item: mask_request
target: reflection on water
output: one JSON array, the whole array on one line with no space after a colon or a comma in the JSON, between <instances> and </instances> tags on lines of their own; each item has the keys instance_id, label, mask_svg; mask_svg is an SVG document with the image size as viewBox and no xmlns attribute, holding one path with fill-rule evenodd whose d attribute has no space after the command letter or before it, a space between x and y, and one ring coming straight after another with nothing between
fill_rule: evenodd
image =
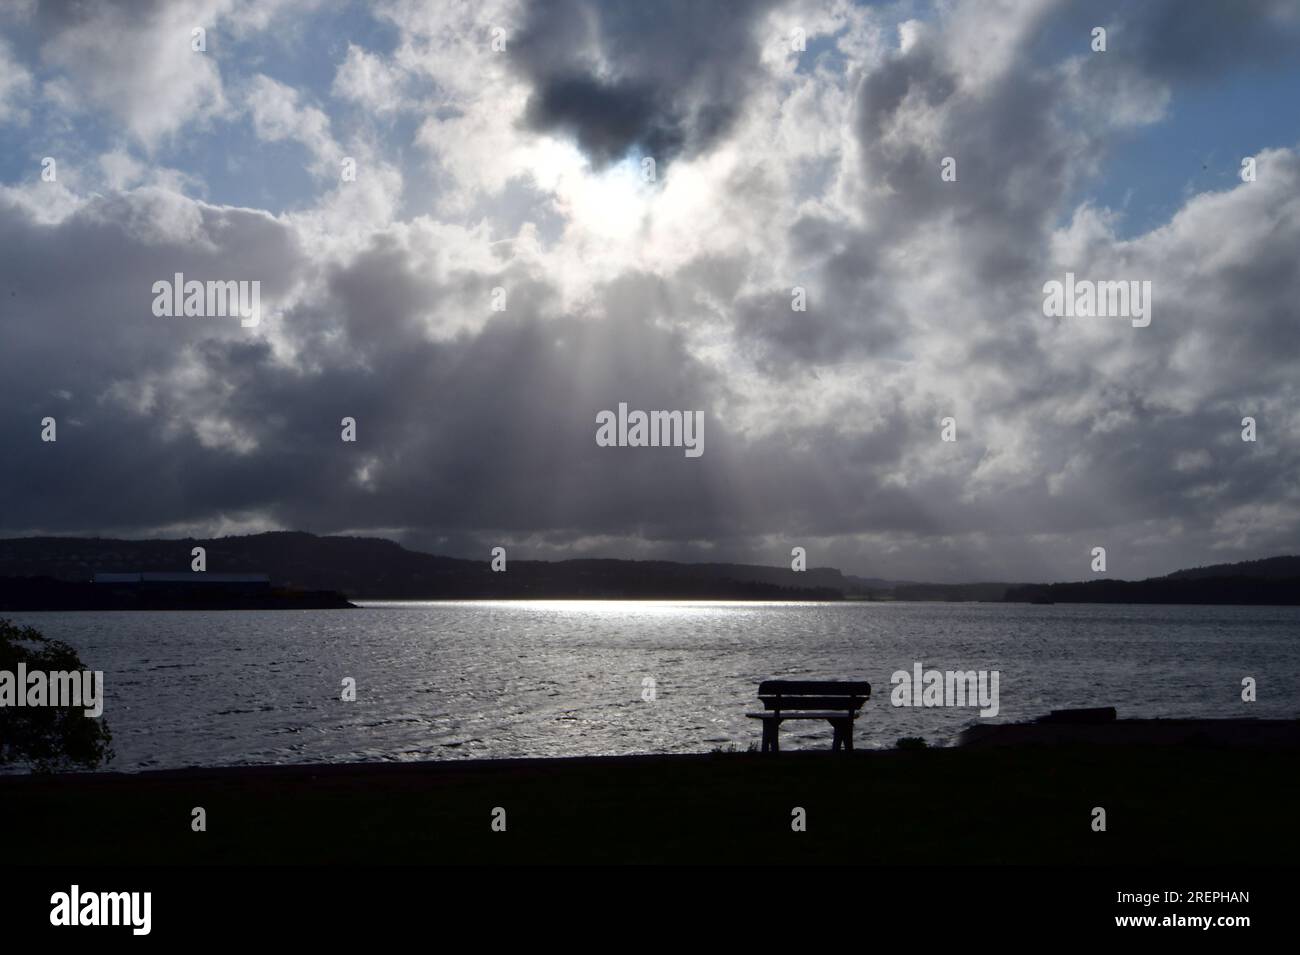
<instances>
[{"instance_id":1,"label":"reflection on water","mask_svg":"<svg viewBox=\"0 0 1300 955\"><path fill-rule=\"evenodd\" d=\"M889 705L890 675L921 660L927 668L1001 671L999 721L1031 718L1058 706L1115 705L1123 716L1300 716L1300 608L953 604L806 604L727 602L517 601L505 602L374 603L355 611L206 612L26 614L15 618L77 647L88 667L105 670L105 712L114 733L115 769L237 764L705 751L757 742L759 729L743 715L755 705L756 684L767 677L866 678L876 688L855 733L859 747L892 745L902 735L946 741L977 718L975 710L893 708ZM782 747L829 747L829 726L798 721L782 728ZM1258 679L1259 703L1240 702L1241 677ZM357 681L357 702L340 700L344 677ZM646 677L654 679L655 701L641 699Z\"/></svg>"}]
</instances>

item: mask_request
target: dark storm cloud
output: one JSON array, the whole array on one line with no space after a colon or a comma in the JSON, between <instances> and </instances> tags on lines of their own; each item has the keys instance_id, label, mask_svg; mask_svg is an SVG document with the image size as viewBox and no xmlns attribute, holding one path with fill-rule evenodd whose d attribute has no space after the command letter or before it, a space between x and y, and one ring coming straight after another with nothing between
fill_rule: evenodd
<instances>
[{"instance_id":1,"label":"dark storm cloud","mask_svg":"<svg viewBox=\"0 0 1300 955\"><path fill-rule=\"evenodd\" d=\"M556 2L533 1L511 49L512 60L534 88L526 110L526 124L535 131L570 135L597 168L636 152L666 163L680 154L691 155L706 151L728 131L742 109L753 78L760 69L757 26L776 0L758 0L741 4L670 2L646 3L635 0L563 0Z\"/></svg>"},{"instance_id":2,"label":"dark storm cloud","mask_svg":"<svg viewBox=\"0 0 1300 955\"><path fill-rule=\"evenodd\" d=\"M214 255L249 268L257 260L271 299L303 264L280 226L265 217L204 207L193 234L141 237L128 225L148 216L150 196L117 196L111 217L94 204L55 227L34 226L14 207L0 209L0 235L15 252L0 267L6 347L0 357L4 399L0 433L9 460L0 475L1 525L6 531L141 528L254 512L289 525L330 531L353 526L437 527L442 534L497 528L584 533L625 528L631 514L650 533L687 534L720 508L708 474L675 449L654 450L655 462L595 447L595 413L625 401L635 408L709 408L714 383L639 303L648 287L633 276L606 289L599 319L542 317L554 293L509 264L497 275L457 273L434 283L391 241L379 238L369 250L324 275L325 298L284 314L276 330L295 341L299 362L282 363L265 341L217 319L160 319L150 314L151 283L178 268L203 279L202 262ZM430 300L476 298L481 309L498 282L510 286L511 308L475 333L431 341L424 324ZM704 435L711 456L725 457L726 436L713 420ZM361 438L354 446L340 441L341 417L356 417ZM41 443L39 420L48 414L58 421L59 441ZM58 275L68 261L97 261L75 282ZM206 255L192 251L190 238L216 242ZM650 498L665 505L658 517L645 518ZM365 465L373 470L369 484L357 479Z\"/></svg>"},{"instance_id":3,"label":"dark storm cloud","mask_svg":"<svg viewBox=\"0 0 1300 955\"><path fill-rule=\"evenodd\" d=\"M602 167L619 160L633 150L651 156L669 159L680 151L687 135L683 117L664 112L650 87L629 83L606 83L589 76L576 75L555 78L543 83L527 105L526 120L532 129L549 132L558 131L571 136L596 167Z\"/></svg>"},{"instance_id":4,"label":"dark storm cloud","mask_svg":"<svg viewBox=\"0 0 1300 955\"><path fill-rule=\"evenodd\" d=\"M168 193L142 191L92 200L55 227L33 223L24 209L0 200L0 242L7 251L0 263L0 400L0 443L7 461L0 473L0 526L10 529L123 526L188 519L198 507L212 514L239 502L238 483L227 479L248 462L202 446L188 428L174 429L169 425L220 409L224 399L207 384L182 402L157 386L181 366L188 347L210 350L241 335L238 319L166 319L152 315L153 283L182 272L187 279L261 281L263 312L292 281L299 254L295 235L267 215L241 210L201 207ZM229 362L247 364L266 354L265 344L233 344ZM58 442L40 442L41 418L56 418ZM147 414L132 412L129 405L151 405Z\"/></svg>"},{"instance_id":5,"label":"dark storm cloud","mask_svg":"<svg viewBox=\"0 0 1300 955\"><path fill-rule=\"evenodd\" d=\"M88 271L66 294L5 311L4 405L0 433L11 462L0 474L0 530L103 533L258 516L269 524L322 531L402 527L412 540L438 540L461 553L520 535L566 543L591 536L635 537L683 556L683 541L706 540L740 557L760 512L768 529L830 530L861 520L892 528L921 513L905 494L881 488L868 473L844 487L837 468L896 460L904 446L906 413L894 425L851 442L835 442L831 426L801 433L797 440L827 467L812 475L785 435L745 442L723 412L729 384L690 354L683 338L666 323L676 293L660 277L632 272L606 285L584 316L560 316L550 286L510 263L493 275L452 274L436 282L388 237L319 277L325 294L279 317L276 332L292 341L297 360L284 362L266 340L207 320L164 320L148 314L148 288L160 261L184 262L188 238L141 237L122 224L140 221L150 198L139 193L117 197L112 221L84 212L55 227L32 227L11 207L0 218L0 229L30 251L0 271L7 289L55 249L54 261L100 254L114 269ZM704 412L704 457L690 460L678 448L617 450L595 445L596 414L622 402L632 408L696 410ZM293 276L306 268L272 219L197 206L213 253ZM429 302L466 295L485 303L490 285L509 286L511 306L474 332L436 340L428 335ZM59 441L40 442L40 417L58 419ZM342 417L357 419L358 442L340 441Z\"/></svg>"},{"instance_id":6,"label":"dark storm cloud","mask_svg":"<svg viewBox=\"0 0 1300 955\"><path fill-rule=\"evenodd\" d=\"M202 206L162 190L142 189L129 195L117 194L91 200L55 227L34 223L25 209L0 199L0 242L6 250L0 270L0 306L8 347L0 352L0 375L12 382L40 381L48 390L84 391L87 382L98 385L170 368L181 348L203 336L238 336L239 321L166 319L153 316L153 284L182 272L187 280L258 280L263 286L263 312L293 281L300 254L296 234L269 216L253 211Z\"/></svg>"}]
</instances>

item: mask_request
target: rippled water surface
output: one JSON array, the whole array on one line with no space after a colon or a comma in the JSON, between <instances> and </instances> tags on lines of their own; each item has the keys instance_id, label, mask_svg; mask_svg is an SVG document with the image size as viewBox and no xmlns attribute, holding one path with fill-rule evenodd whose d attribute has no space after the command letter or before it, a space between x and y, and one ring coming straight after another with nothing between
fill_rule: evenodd
<instances>
[{"instance_id":1,"label":"rippled water surface","mask_svg":"<svg viewBox=\"0 0 1300 955\"><path fill-rule=\"evenodd\" d=\"M1035 717L1060 706L1115 705L1123 716L1300 716L1300 608L896 603L789 604L785 603L539 602L374 603L353 611L201 612L25 614L14 617L78 648L87 667L105 671L105 715L113 731L117 770L200 765L707 751L731 744L743 749L758 739L757 721L747 719L759 680L771 677L868 679L876 690L855 731L859 746L888 746L904 735L946 741L978 718L975 710L891 707L890 675L921 660L927 668L1000 671L1000 721ZM828 726L798 721L782 728L783 748L829 746ZM1258 680L1258 703L1240 702L1242 676ZM356 678L357 702L340 700L344 677ZM655 700L642 700L647 677L654 681Z\"/></svg>"}]
</instances>

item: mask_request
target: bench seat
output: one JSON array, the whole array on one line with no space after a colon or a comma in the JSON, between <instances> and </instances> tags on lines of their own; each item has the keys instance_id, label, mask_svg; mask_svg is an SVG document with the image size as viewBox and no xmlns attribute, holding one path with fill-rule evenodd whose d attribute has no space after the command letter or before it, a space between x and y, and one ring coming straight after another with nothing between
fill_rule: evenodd
<instances>
[{"instance_id":1,"label":"bench seat","mask_svg":"<svg viewBox=\"0 0 1300 955\"><path fill-rule=\"evenodd\" d=\"M845 710L823 711L808 711L782 710L757 713L745 713L748 718L768 720L808 719L855 719L857 714L849 715Z\"/></svg>"}]
</instances>

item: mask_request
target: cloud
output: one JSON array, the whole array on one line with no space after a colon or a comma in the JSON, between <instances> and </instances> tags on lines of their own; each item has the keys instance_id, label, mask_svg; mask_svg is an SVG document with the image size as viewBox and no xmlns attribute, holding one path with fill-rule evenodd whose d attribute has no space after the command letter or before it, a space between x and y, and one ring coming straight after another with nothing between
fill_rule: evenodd
<instances>
[{"instance_id":1,"label":"cloud","mask_svg":"<svg viewBox=\"0 0 1300 955\"><path fill-rule=\"evenodd\" d=\"M75 108L103 110L116 117L137 140L150 147L194 121L201 122L225 112L226 104L218 65L216 26L220 17L232 7L230 0L151 0L143 3L104 2L91 5L57 4L41 5L36 18L42 62L61 73L46 90L54 99ZM192 33L197 27L213 32L208 52L195 52L191 47Z\"/></svg>"},{"instance_id":2,"label":"cloud","mask_svg":"<svg viewBox=\"0 0 1300 955\"><path fill-rule=\"evenodd\" d=\"M767 0L732 6L673 2L649 6L628 0L597 4L586 0L566 0L557 4L534 2L528 9L522 26L512 41L511 59L532 87L524 122L535 131L571 136L596 167L603 167L634 151L667 163L681 154L693 156L709 149L729 131L740 113L749 85L762 70L758 26L773 4Z\"/></svg>"},{"instance_id":3,"label":"cloud","mask_svg":"<svg viewBox=\"0 0 1300 955\"><path fill-rule=\"evenodd\" d=\"M1186 194L1172 217L1136 231L1089 192L1118 144L1140 127L1180 121L1178 94L1191 84L1156 31L1168 5L1097 8L1113 30L1107 55L1085 55L1093 10L1055 2L946 4L921 21L913 11L845 4L643 5L567 2L555 5L386 3L379 14L393 46L339 42L327 70L220 60L221 74L186 74L174 108L149 115L145 85L158 78L83 34L91 23L123 29L120 8L46 13L35 87L69 90L50 123L78 125L92 108L114 133L80 179L0 185L1 440L15 463L0 473L0 532L156 533L171 529L297 527L321 532L378 529L454 554L506 542L522 555L576 553L780 561L799 543L815 561L873 575L920 579L1084 577L1091 546L1106 545L1114 572L1129 575L1294 549L1300 541L1295 253L1300 249L1300 155L1295 144L1257 151L1258 179ZM322 170L315 195L280 215L221 200L220 164L194 164L176 134L194 135L194 152L230 159L237 145L203 125L228 99L245 111L258 142L298 141ZM195 278L261 279L266 320L257 330L218 320L163 320L150 314L151 284L178 271ZM1152 325L1044 317L1041 286L1065 273L1152 281ZM618 405L704 412L705 455L596 447L595 414ZM1180 26L1182 43L1235 36L1277 69L1287 54L1216 7ZM1194 55L1214 77L1238 77L1256 68L1224 42ZM672 162L663 180L647 187L621 159L647 149ZM356 182L338 182L333 164L344 147L359 159ZM241 7L210 7L219 21L256 31ZM143 17L152 44L172 14L155 5ZM59 418L58 444L39 442L39 419ZM1283 6L1260 10L1277 33L1290 28ZM806 23L810 49L796 56L787 35ZM340 442L340 418L357 418L359 442ZM1240 419L1256 416L1261 440L1241 442ZM957 443L939 440L945 416L957 419ZM491 51L492 26L506 28L507 52ZM957 181L939 177L943 157L956 159ZM808 311L790 309L794 287L805 289Z\"/></svg>"},{"instance_id":4,"label":"cloud","mask_svg":"<svg viewBox=\"0 0 1300 955\"><path fill-rule=\"evenodd\" d=\"M333 94L380 113L397 110L402 104L403 73L383 58L354 44L349 44L346 58L336 71L332 87Z\"/></svg>"},{"instance_id":5,"label":"cloud","mask_svg":"<svg viewBox=\"0 0 1300 955\"><path fill-rule=\"evenodd\" d=\"M304 104L298 91L269 77L259 74L250 83L245 99L257 138L269 142L292 140L303 144L313 157L317 171L324 174L334 173L342 157L342 152L331 135L329 118L320 108Z\"/></svg>"}]
</instances>

